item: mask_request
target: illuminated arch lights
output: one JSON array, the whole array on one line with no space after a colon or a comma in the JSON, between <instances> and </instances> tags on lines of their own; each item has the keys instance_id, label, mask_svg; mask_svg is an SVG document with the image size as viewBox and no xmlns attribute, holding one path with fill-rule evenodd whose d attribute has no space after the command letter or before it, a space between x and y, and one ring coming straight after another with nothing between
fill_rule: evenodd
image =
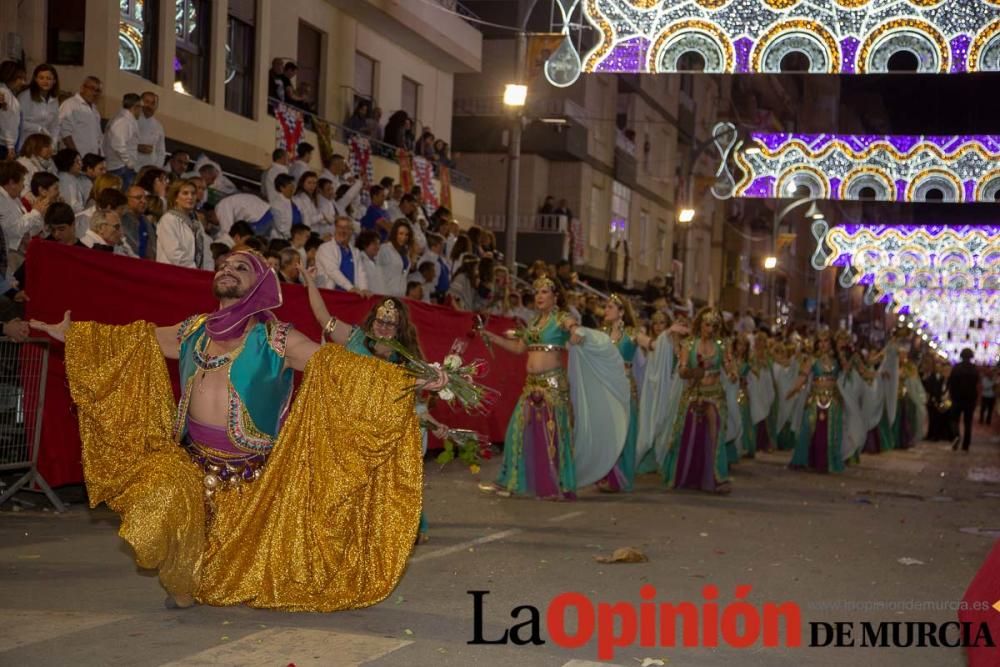
<instances>
[{"instance_id":1,"label":"illuminated arch lights","mask_svg":"<svg viewBox=\"0 0 1000 667\"><path fill-rule=\"evenodd\" d=\"M734 161L743 174L733 193L738 197L791 198L804 195L803 189L816 198L855 200L866 198L889 201L927 201L935 190L944 202L997 201L1000 196L1000 135L920 136L894 135L786 134L753 133L744 150L734 153Z\"/></svg>"}]
</instances>

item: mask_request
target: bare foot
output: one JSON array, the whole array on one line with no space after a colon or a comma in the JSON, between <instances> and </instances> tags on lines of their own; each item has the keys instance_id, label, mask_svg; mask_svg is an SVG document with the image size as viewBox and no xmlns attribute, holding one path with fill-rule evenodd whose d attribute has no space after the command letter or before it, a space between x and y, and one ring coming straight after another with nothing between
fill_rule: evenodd
<instances>
[{"instance_id":1,"label":"bare foot","mask_svg":"<svg viewBox=\"0 0 1000 667\"><path fill-rule=\"evenodd\" d=\"M195 599L190 595L168 595L164 602L165 607L168 609L183 609L191 607L195 605Z\"/></svg>"}]
</instances>

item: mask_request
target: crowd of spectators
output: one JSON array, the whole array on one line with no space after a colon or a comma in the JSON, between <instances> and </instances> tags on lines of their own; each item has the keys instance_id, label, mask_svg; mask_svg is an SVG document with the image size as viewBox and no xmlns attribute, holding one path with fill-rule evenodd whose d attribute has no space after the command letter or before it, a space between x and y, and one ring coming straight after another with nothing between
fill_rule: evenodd
<instances>
[{"instance_id":1,"label":"crowd of spectators","mask_svg":"<svg viewBox=\"0 0 1000 667\"><path fill-rule=\"evenodd\" d=\"M322 287L365 294L386 294L478 312L510 314L527 318L532 299L516 289L489 230L472 227L462 231L446 207L428 208L419 186L407 192L389 177L367 188L341 155L333 155L314 168L315 147L302 142L293 154L277 149L261 175L260 192L239 192L214 160L179 149L167 154L163 127L156 118L158 99L154 92L125 93L118 112L103 125L98 108L103 83L95 77L86 77L75 95L60 95L57 69L43 63L30 76L15 62L0 63L0 258L3 292L12 302L24 301L25 251L32 237L133 258L210 271L233 248L249 248L262 252L284 282L303 282L303 271L310 270ZM393 114L384 128L379 124L380 111L362 102L347 121L349 128L445 161L448 147L426 129L414 144L412 120L404 113ZM296 87L294 63L275 61L271 89L277 99L302 103L301 87Z\"/></svg>"}]
</instances>

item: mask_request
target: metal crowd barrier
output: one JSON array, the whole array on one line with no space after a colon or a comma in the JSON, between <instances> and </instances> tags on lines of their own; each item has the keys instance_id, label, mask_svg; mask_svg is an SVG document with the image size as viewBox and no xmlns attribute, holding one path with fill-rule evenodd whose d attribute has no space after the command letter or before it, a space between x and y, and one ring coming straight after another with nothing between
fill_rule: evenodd
<instances>
[{"instance_id":1,"label":"metal crowd barrier","mask_svg":"<svg viewBox=\"0 0 1000 667\"><path fill-rule=\"evenodd\" d=\"M1 488L0 505L20 490L43 492L58 512L66 511L66 507L40 474L37 467L46 387L49 355L48 339L30 339L22 343L0 337L0 472L27 469L25 473L6 489Z\"/></svg>"}]
</instances>

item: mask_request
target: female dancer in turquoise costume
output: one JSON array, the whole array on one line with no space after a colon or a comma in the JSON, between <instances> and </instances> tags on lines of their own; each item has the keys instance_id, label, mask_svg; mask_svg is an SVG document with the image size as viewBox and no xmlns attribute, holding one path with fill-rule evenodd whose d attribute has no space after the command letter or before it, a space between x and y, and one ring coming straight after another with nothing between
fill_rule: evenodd
<instances>
[{"instance_id":1,"label":"female dancer in turquoise costume","mask_svg":"<svg viewBox=\"0 0 1000 667\"><path fill-rule=\"evenodd\" d=\"M380 340L394 340L403 346L414 358L423 359L416 330L411 321L405 303L394 297L386 297L370 310L361 326L346 325L331 315L322 299L311 270L305 273L310 306L315 318L323 327L323 338L343 346L357 355L380 358L391 363L399 364L405 361L391 348L378 342ZM421 421L433 425L435 435L442 437L448 429L429 414L427 403L418 396L416 411ZM418 542L428 542L428 525L425 514L421 512L418 531ZM424 454L427 447L427 430L422 427Z\"/></svg>"},{"instance_id":2,"label":"female dancer in turquoise costume","mask_svg":"<svg viewBox=\"0 0 1000 667\"><path fill-rule=\"evenodd\" d=\"M622 357L630 385L629 425L624 447L618 461L610 473L598 483L599 490L608 492L631 491L633 486L637 470L636 445L639 424L638 419L638 391L632 365L640 346L648 351L652 344L652 339L637 329L637 321L630 303L614 293L605 305L604 329Z\"/></svg>"},{"instance_id":3,"label":"female dancer in turquoise costume","mask_svg":"<svg viewBox=\"0 0 1000 667\"><path fill-rule=\"evenodd\" d=\"M820 331L816 343L816 356L811 364L803 363L798 382L785 398L790 400L809 382L808 394L797 435L796 445L790 465L794 469L810 469L820 472L841 472L844 468L843 448L846 427L844 404L838 385L840 375L849 371L846 360L838 359L829 331Z\"/></svg>"},{"instance_id":4,"label":"female dancer in turquoise costume","mask_svg":"<svg viewBox=\"0 0 1000 667\"><path fill-rule=\"evenodd\" d=\"M669 488L692 488L726 495L731 491L725 443L728 415L732 401L727 398L725 383L733 383L735 372L730 359L726 364L723 344L719 337L721 318L716 310L706 308L698 313L693 324L694 337L687 342L683 350L679 370L680 378L686 382L674 424L672 437L663 465L664 480Z\"/></svg>"},{"instance_id":5,"label":"female dancer in turquoise costume","mask_svg":"<svg viewBox=\"0 0 1000 667\"><path fill-rule=\"evenodd\" d=\"M501 495L530 495L545 499L575 499L576 481L572 444L572 412L568 377L563 364L563 357L567 343L581 340L575 335L578 325L569 314L559 309L557 288L551 279L543 276L535 281L535 307L538 315L529 326L516 332L514 341L488 331L483 334L497 345L516 354L527 353L527 376L523 392L510 419L506 435L501 469L495 485L480 485L482 490L496 492Z\"/></svg>"},{"instance_id":6,"label":"female dancer in turquoise costume","mask_svg":"<svg viewBox=\"0 0 1000 667\"><path fill-rule=\"evenodd\" d=\"M751 371L750 358L750 344L746 335L738 334L731 340L731 355L735 365L739 386L737 400L741 424L740 436L736 439L730 440L726 443L726 450L728 462L730 466L738 462L741 456L754 457L755 450L752 426L750 416L749 383L749 376Z\"/></svg>"},{"instance_id":7,"label":"female dancer in turquoise costume","mask_svg":"<svg viewBox=\"0 0 1000 667\"><path fill-rule=\"evenodd\" d=\"M536 317L528 327L501 336L489 331L481 332L491 342L515 354L527 354L527 377L523 391L510 419L506 435L502 463L496 483L479 485L481 490L505 496L517 495L552 500L575 499L577 486L595 483L610 471L622 450L628 426L628 385L622 360L606 335L582 327L558 307L559 292L555 283L545 275L534 281ZM573 343L568 374L563 361L568 343ZM569 386L573 375L574 387Z\"/></svg>"}]
</instances>

